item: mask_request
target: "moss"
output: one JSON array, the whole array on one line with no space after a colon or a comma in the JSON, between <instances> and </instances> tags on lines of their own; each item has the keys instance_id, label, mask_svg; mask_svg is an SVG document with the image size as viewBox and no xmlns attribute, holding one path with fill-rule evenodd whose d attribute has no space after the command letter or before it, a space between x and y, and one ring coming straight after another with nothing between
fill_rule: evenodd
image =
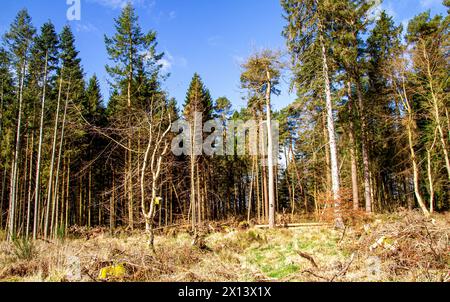
<instances>
[{"instance_id":1,"label":"moss","mask_svg":"<svg viewBox=\"0 0 450 302\"><path fill-rule=\"evenodd\" d=\"M290 264L290 265L283 266L273 270L274 271L268 272L268 276L272 278L279 279L285 278L286 277L299 271L299 266L298 266L294 264Z\"/></svg>"}]
</instances>

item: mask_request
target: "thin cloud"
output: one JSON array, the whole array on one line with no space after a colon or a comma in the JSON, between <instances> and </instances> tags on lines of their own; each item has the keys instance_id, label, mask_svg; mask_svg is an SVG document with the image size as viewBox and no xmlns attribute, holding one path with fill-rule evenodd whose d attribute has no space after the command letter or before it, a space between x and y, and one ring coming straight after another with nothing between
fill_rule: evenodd
<instances>
[{"instance_id":1,"label":"thin cloud","mask_svg":"<svg viewBox=\"0 0 450 302\"><path fill-rule=\"evenodd\" d=\"M170 13L169 11L169 18L168 16L169 20L172 20L176 18L176 12L175 11L171 11Z\"/></svg>"},{"instance_id":2,"label":"thin cloud","mask_svg":"<svg viewBox=\"0 0 450 302\"><path fill-rule=\"evenodd\" d=\"M77 23L75 27L76 31L79 32L85 32L89 33L98 32L99 30L96 26L90 23Z\"/></svg>"},{"instance_id":3,"label":"thin cloud","mask_svg":"<svg viewBox=\"0 0 450 302\"><path fill-rule=\"evenodd\" d=\"M181 56L174 56L168 51L164 51L165 56L158 62L162 65L162 71L167 72L168 72L174 67L179 67L183 68L187 67L188 63L187 59L185 57Z\"/></svg>"},{"instance_id":4,"label":"thin cloud","mask_svg":"<svg viewBox=\"0 0 450 302\"><path fill-rule=\"evenodd\" d=\"M220 45L222 41L222 37L218 35L214 35L214 36L209 37L207 41L208 45L212 47L215 47L220 46Z\"/></svg>"},{"instance_id":5,"label":"thin cloud","mask_svg":"<svg viewBox=\"0 0 450 302\"><path fill-rule=\"evenodd\" d=\"M156 1L152 0L88 0L88 2L98 4L111 9L121 9L125 7L129 2L136 6L142 7L145 8L150 8L154 6Z\"/></svg>"},{"instance_id":6,"label":"thin cloud","mask_svg":"<svg viewBox=\"0 0 450 302\"><path fill-rule=\"evenodd\" d=\"M421 0L420 3L421 6L425 8L429 8L440 5L442 4L442 0Z\"/></svg>"}]
</instances>

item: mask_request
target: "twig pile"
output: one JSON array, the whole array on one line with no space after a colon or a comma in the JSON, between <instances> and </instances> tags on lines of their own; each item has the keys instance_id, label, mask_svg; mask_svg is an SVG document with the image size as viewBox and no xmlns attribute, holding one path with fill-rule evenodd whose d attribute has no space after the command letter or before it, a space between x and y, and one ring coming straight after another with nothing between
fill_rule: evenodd
<instances>
[{"instance_id":1,"label":"twig pile","mask_svg":"<svg viewBox=\"0 0 450 302\"><path fill-rule=\"evenodd\" d=\"M361 252L366 253L370 253L380 258L383 263L389 263L387 268L391 274L398 275L411 270L420 269L429 281L437 279L432 276L432 272L437 270L444 271L449 268L448 264L450 260L450 247L449 243L450 227L449 223L444 219L439 219L427 218L417 211L408 212L404 211L399 213L399 218L387 222L381 221L377 221L371 225L365 225L363 234L359 239L356 248ZM443 280L444 276L439 276L438 280Z\"/></svg>"}]
</instances>

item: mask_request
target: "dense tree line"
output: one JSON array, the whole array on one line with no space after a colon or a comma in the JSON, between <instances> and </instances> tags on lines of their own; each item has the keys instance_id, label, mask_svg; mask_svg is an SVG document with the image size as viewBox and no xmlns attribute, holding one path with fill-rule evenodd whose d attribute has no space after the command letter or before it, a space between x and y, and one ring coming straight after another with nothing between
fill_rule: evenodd
<instances>
[{"instance_id":1,"label":"dense tree line","mask_svg":"<svg viewBox=\"0 0 450 302\"><path fill-rule=\"evenodd\" d=\"M26 10L20 11L4 36L0 52L0 147L0 228L7 230L9 240L21 236L33 239L64 236L71 226L144 227L151 233L155 225L165 226L183 222L191 224L194 229L208 221L233 218L276 225L278 214L320 214L328 208L333 209L336 227L343 227L349 209L368 213L394 211L400 207L419 208L427 215L449 209L450 203L449 130L449 16L432 16L428 11L413 18L405 30L385 12L372 19L370 0L281 0L286 25L283 31L291 61L283 63L281 54L273 50L264 50L254 54L242 65L241 88L247 92L247 107L238 111L232 110L231 101L224 97L214 100L200 75L193 75L182 109L161 87L165 79L155 32L142 30L135 9L129 3L115 21L115 34L104 39L110 63L105 67L110 77L111 95L107 101L101 94L97 77L86 78L71 28L66 25L59 34L50 20L37 30ZM273 120L280 122L280 146L275 146L270 135L266 138L267 156L239 152L210 155L197 153L196 136L199 116L201 124L214 118L224 128L223 141L233 137L235 130L232 122L238 120L264 122L268 130ZM288 67L293 75L291 89L299 95L296 101L279 112L273 110L272 95L278 94L279 79ZM183 130L171 128L180 117L191 123L189 154L174 155L170 150L173 140ZM280 165L272 164L273 154L279 158ZM264 138L263 131L256 136Z\"/></svg>"}]
</instances>

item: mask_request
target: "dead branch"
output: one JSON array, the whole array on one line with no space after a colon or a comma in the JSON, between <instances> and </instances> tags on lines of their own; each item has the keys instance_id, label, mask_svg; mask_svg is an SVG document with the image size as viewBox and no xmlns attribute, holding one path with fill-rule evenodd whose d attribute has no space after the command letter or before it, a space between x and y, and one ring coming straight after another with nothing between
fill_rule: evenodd
<instances>
[{"instance_id":1,"label":"dead branch","mask_svg":"<svg viewBox=\"0 0 450 302\"><path fill-rule=\"evenodd\" d=\"M298 251L297 253L303 258L307 259L314 267L318 269L319 268L314 259L312 256L306 253L305 253Z\"/></svg>"}]
</instances>

